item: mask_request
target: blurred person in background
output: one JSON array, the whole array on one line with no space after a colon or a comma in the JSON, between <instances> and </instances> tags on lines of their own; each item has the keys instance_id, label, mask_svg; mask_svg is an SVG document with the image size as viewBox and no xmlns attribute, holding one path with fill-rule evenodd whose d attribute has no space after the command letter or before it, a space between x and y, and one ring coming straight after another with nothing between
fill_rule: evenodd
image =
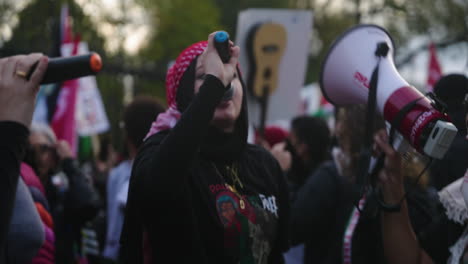
<instances>
[{"instance_id":1,"label":"blurred person in background","mask_svg":"<svg viewBox=\"0 0 468 264\"><path fill-rule=\"evenodd\" d=\"M41 224L43 227L44 239L39 250L32 261L32 263L38 263L51 264L55 263L56 256L54 222L51 212L51 208L47 199L44 186L37 175L29 165L25 163L21 163L21 179L24 183L35 206L36 211L40 218ZM12 241L16 241L16 237L12 237Z\"/></svg>"},{"instance_id":2,"label":"blurred person in background","mask_svg":"<svg viewBox=\"0 0 468 264\"><path fill-rule=\"evenodd\" d=\"M208 41L197 42L183 51L167 73L166 86L169 109L158 117L135 159L130 184L124 228L122 235L122 251L127 263L283 263L282 252L288 249L287 229L289 209L287 186L280 167L275 159L264 148L247 143L248 122L247 115L246 89L237 69L240 47L230 46L231 57L229 62L224 64L214 46L214 33L209 35ZM232 96L222 99L232 86Z\"/></svg>"},{"instance_id":3,"label":"blurred person in background","mask_svg":"<svg viewBox=\"0 0 468 264\"><path fill-rule=\"evenodd\" d=\"M344 236L349 218L353 211L355 198L353 194L353 186L358 172L359 154L364 141L366 110L365 106L359 105L340 108L337 113L336 124L336 135L339 147L333 150L333 160L322 163L306 181L304 185L298 190L296 199L293 203L291 217L291 239L293 245L305 243L305 250L304 263L334 263L343 263L344 256L343 252ZM377 226L367 219L360 219L359 223L356 228L356 233L360 235L353 240L353 263L383 263L379 255ZM383 127L384 123L382 118L375 116L376 127Z\"/></svg>"},{"instance_id":4,"label":"blurred person in background","mask_svg":"<svg viewBox=\"0 0 468 264\"><path fill-rule=\"evenodd\" d=\"M47 68L47 58L41 54L31 54L8 57L0 59L0 128L1 133L0 142L0 250L0 263L13 263L17 264L30 263L45 240L45 235L42 223L36 209L31 196L20 176L20 164L24 157L26 152L30 126L35 105L36 97L39 88L39 84ZM32 65L39 62L29 81L26 77Z\"/></svg>"},{"instance_id":5,"label":"blurred person in background","mask_svg":"<svg viewBox=\"0 0 468 264\"><path fill-rule=\"evenodd\" d=\"M25 161L31 166L38 176L42 184L45 188L45 192L54 224L56 263L72 263L81 258L79 250L81 243L81 229L85 222L94 218L100 205L99 197L92 184L84 175L81 171L78 162L73 156L70 146L66 141L57 140L55 134L49 126L44 124L33 124L31 128L31 134L29 138L30 147Z\"/></svg>"},{"instance_id":6,"label":"blurred person in background","mask_svg":"<svg viewBox=\"0 0 468 264\"><path fill-rule=\"evenodd\" d=\"M468 152L468 142L465 138L467 132L464 117L463 100L465 95L468 90L468 79L465 75L459 74L451 74L443 77L434 85L434 92L447 106L447 112L453 124L457 127L458 131L456 136L450 148L442 160L434 160L431 169L431 183L437 190L441 190L449 184L461 177L468 167L468 159L465 157Z\"/></svg>"},{"instance_id":7,"label":"blurred person in background","mask_svg":"<svg viewBox=\"0 0 468 264\"><path fill-rule=\"evenodd\" d=\"M128 151L128 159L124 160L116 167L110 170L107 186L107 227L105 248L103 252L103 256L117 262L119 258L119 253L120 245L119 241L124 220L124 210L126 206L129 182L133 162L138 150L142 144L143 140L150 128L153 120L165 109L162 106L156 99L149 97L136 97L130 104L126 106L123 116L123 127L125 132L126 144Z\"/></svg>"},{"instance_id":8,"label":"blurred person in background","mask_svg":"<svg viewBox=\"0 0 468 264\"><path fill-rule=\"evenodd\" d=\"M330 131L326 122L322 119L318 117L306 116L300 116L295 118L291 122L291 131L286 141L276 144L272 149L272 153L279 162L283 170L286 174L290 191L290 198L293 202L295 198L297 190L303 186L308 177L312 175L317 167L330 158L329 148L331 140Z\"/></svg>"},{"instance_id":9,"label":"blurred person in background","mask_svg":"<svg viewBox=\"0 0 468 264\"><path fill-rule=\"evenodd\" d=\"M92 176L95 187L98 192L103 199L107 198L106 192L108 177L110 170L117 164L118 158L118 154L114 148L111 143L111 136L100 138L99 143L99 150L94 160L92 171Z\"/></svg>"},{"instance_id":10,"label":"blurred person in background","mask_svg":"<svg viewBox=\"0 0 468 264\"><path fill-rule=\"evenodd\" d=\"M101 135L98 137L92 138L99 141L95 150L93 157L82 160L82 171L88 179L91 179L94 187L99 195L100 205L96 217L86 223L81 230L82 235L81 246L82 244L81 250L82 256L86 256L89 264L101 263L105 263L104 256L102 255L106 242L106 237L107 221L106 216L107 212L107 193L106 189L109 172L116 164L118 155L111 143L111 135Z\"/></svg>"},{"instance_id":11,"label":"blurred person in background","mask_svg":"<svg viewBox=\"0 0 468 264\"><path fill-rule=\"evenodd\" d=\"M304 185L308 177L312 176L315 170L324 162L329 159L330 155L329 151L331 139L330 135L330 131L326 122L321 118L309 116L297 116L291 122L291 130L288 136L285 140L274 145L271 151L272 154L278 161L287 178L291 203L295 200L297 191ZM304 245L302 243L294 247L284 254L285 258L287 264L299 263L303 263L304 255Z\"/></svg>"},{"instance_id":12,"label":"blurred person in background","mask_svg":"<svg viewBox=\"0 0 468 264\"><path fill-rule=\"evenodd\" d=\"M258 131L257 131L255 135L255 144L263 146L263 147L268 150L272 150L270 149L277 144L282 142L285 141L289 134L289 132L285 129L281 127L273 125L269 125L271 126L266 126L264 130L263 136L262 137Z\"/></svg>"}]
</instances>

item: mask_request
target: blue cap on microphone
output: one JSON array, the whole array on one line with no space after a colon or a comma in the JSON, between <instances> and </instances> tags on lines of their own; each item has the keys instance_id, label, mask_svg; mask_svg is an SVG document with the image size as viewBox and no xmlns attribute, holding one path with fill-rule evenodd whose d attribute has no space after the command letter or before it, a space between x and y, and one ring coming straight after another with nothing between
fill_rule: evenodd
<instances>
[{"instance_id":1,"label":"blue cap on microphone","mask_svg":"<svg viewBox=\"0 0 468 264\"><path fill-rule=\"evenodd\" d=\"M227 32L223 31L220 31L216 33L214 39L215 37L215 42L221 43L226 42L229 38L229 36Z\"/></svg>"}]
</instances>

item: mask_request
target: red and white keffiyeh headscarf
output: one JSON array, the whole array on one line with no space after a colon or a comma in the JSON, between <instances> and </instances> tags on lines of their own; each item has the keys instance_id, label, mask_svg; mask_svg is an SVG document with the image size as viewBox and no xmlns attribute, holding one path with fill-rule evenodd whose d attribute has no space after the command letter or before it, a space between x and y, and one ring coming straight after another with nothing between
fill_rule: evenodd
<instances>
[{"instance_id":1,"label":"red and white keffiyeh headscarf","mask_svg":"<svg viewBox=\"0 0 468 264\"><path fill-rule=\"evenodd\" d=\"M159 114L156 120L152 124L150 130L145 138L146 139L152 135L164 130L172 129L180 118L181 114L177 107L176 96L180 81L184 73L195 58L204 52L208 44L208 41L202 41L194 44L185 49L178 57L175 62L168 71L166 77L166 97L169 108L163 113Z\"/></svg>"}]
</instances>

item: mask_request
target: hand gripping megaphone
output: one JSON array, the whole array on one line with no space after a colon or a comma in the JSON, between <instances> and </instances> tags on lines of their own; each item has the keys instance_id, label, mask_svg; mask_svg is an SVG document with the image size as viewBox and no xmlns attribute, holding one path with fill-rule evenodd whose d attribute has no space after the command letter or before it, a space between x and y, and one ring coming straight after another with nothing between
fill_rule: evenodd
<instances>
[{"instance_id":1,"label":"hand gripping megaphone","mask_svg":"<svg viewBox=\"0 0 468 264\"><path fill-rule=\"evenodd\" d=\"M394 53L394 46L392 38L386 30L376 25L358 25L343 33L335 42L330 49L323 64L320 79L320 85L323 95L334 105L341 106L355 104L367 104L371 90L375 90L374 94L377 110L416 150L431 157L439 159L443 157L450 146L457 132L456 128L449 120L448 116L437 109L435 102L410 85L400 76L395 67L393 59Z\"/></svg>"}]
</instances>

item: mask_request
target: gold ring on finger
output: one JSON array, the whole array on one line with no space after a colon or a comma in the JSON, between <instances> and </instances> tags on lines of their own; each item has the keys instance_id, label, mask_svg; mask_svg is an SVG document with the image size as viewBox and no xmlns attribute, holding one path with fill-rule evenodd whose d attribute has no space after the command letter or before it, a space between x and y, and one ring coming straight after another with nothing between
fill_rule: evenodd
<instances>
[{"instance_id":1,"label":"gold ring on finger","mask_svg":"<svg viewBox=\"0 0 468 264\"><path fill-rule=\"evenodd\" d=\"M26 78L27 74L25 71L18 70L14 73L18 76L24 78Z\"/></svg>"}]
</instances>

